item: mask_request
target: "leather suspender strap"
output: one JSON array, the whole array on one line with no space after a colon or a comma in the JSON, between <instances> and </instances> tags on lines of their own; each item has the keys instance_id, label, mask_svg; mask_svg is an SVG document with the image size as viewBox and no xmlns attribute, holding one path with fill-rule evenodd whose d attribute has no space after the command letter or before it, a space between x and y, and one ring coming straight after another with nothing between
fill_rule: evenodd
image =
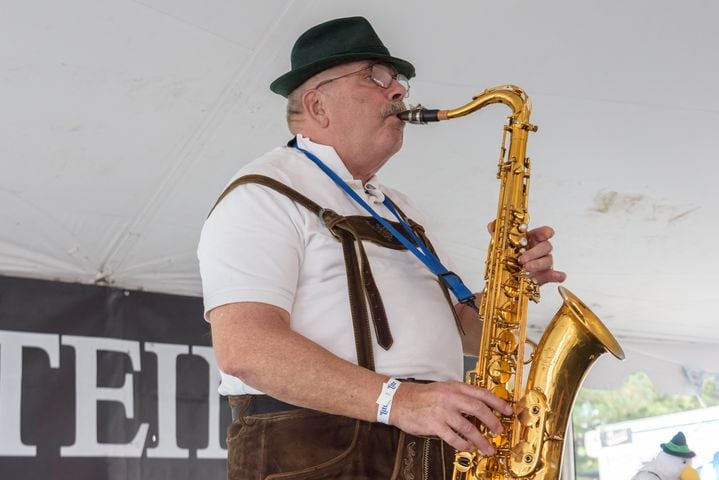
<instances>
[{"instance_id":1,"label":"leather suspender strap","mask_svg":"<svg viewBox=\"0 0 719 480\"><path fill-rule=\"evenodd\" d=\"M357 216L343 217L328 209L324 209L313 201L291 188L274 179L260 175L248 175L239 178L232 182L221 195L210 212L235 188L243 184L254 183L268 187L286 196L319 216L331 232L341 242L347 276L348 293L358 361L359 365L374 371L374 360L367 308L368 306L378 344L386 350L391 347L393 340L380 294L372 275L369 263L362 241L369 240L389 248L400 249L404 248L389 232L383 233L384 227L378 222L364 222L365 217Z\"/></svg>"},{"instance_id":2,"label":"leather suspender strap","mask_svg":"<svg viewBox=\"0 0 719 480\"><path fill-rule=\"evenodd\" d=\"M362 287L363 283L361 271L358 264L354 241L351 235L343 231L339 236L342 246L347 275L348 293L355 340L356 351L359 365L371 370L375 370L371 336L368 323L367 305ZM389 336L390 346L392 341L386 318L380 319L374 316L376 333ZM378 319L381 323L381 328L377 323Z\"/></svg>"},{"instance_id":3,"label":"leather suspender strap","mask_svg":"<svg viewBox=\"0 0 719 480\"><path fill-rule=\"evenodd\" d=\"M276 180L262 175L246 175L235 180L225 189L213 206L208 215L212 213L214 209L230 192L240 185L250 183L256 183L271 188L295 201L320 217L330 230L335 227L347 230L360 239L370 241L381 246L398 250L407 250L404 246L386 229L377 221L371 217L357 215L342 217L328 209L324 209L313 201L291 188ZM401 228L397 222L391 222L397 228Z\"/></svg>"},{"instance_id":4,"label":"leather suspender strap","mask_svg":"<svg viewBox=\"0 0 719 480\"><path fill-rule=\"evenodd\" d=\"M208 214L208 218L212 212L221 201L238 186L249 183L257 183L271 188L295 201L319 216L322 208L313 201L280 182L269 177L261 175L246 175L236 179L229 185L225 189L219 197Z\"/></svg>"},{"instance_id":5,"label":"leather suspender strap","mask_svg":"<svg viewBox=\"0 0 719 480\"><path fill-rule=\"evenodd\" d=\"M313 201L293 189L274 179L261 175L246 175L235 180L226 188L215 203L210 212L234 189L242 184L255 183L272 189L298 203L317 215L341 244L347 273L348 293L359 365L374 371L374 364L371 335L369 330L368 307L378 344L386 351L392 346L393 340L381 296L373 277L368 258L363 245L363 241L369 241L387 248L407 250L388 230L372 217L360 216L342 216L331 210L323 208ZM433 251L421 225L410 220L410 225L421 240ZM454 309L446 286L438 282L449 304L460 332L464 334ZM394 228L402 228L398 222L390 222Z\"/></svg>"}]
</instances>

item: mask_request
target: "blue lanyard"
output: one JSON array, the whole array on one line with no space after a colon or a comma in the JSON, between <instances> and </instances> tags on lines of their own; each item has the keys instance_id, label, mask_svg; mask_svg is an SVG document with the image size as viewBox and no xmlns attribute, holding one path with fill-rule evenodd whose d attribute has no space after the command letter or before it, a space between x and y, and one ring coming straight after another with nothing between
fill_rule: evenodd
<instances>
[{"instance_id":1,"label":"blue lanyard","mask_svg":"<svg viewBox=\"0 0 719 480\"><path fill-rule=\"evenodd\" d=\"M415 234L405 220L399 214L389 198L385 196L383 203L398 220L411 239L410 241L381 216L355 192L333 171L316 156L310 152L300 147L293 142L292 146L302 152L312 161L355 201L369 213L411 252L451 290L461 303L468 305L476 309L474 294L468 289L459 276L445 267L440 261Z\"/></svg>"}]
</instances>

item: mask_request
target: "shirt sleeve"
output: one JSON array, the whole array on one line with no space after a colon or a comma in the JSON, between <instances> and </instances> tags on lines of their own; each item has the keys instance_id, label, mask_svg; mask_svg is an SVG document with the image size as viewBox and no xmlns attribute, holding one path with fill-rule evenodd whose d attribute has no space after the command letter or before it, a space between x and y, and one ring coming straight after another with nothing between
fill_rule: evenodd
<instances>
[{"instance_id":1,"label":"shirt sleeve","mask_svg":"<svg viewBox=\"0 0 719 480\"><path fill-rule=\"evenodd\" d=\"M237 187L219 203L203 226L198 249L198 256L203 289L205 318L209 321L208 314L210 310L225 304L248 301L267 303L291 312L297 286L304 250L303 219L297 205L288 198L266 187L254 184L245 184Z\"/></svg>"}]
</instances>

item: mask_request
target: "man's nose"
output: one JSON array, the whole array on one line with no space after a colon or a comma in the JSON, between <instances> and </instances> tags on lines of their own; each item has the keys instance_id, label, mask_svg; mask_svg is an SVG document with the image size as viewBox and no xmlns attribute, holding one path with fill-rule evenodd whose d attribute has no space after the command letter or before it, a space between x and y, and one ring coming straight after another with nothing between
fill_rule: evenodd
<instances>
[{"instance_id":1,"label":"man's nose","mask_svg":"<svg viewBox=\"0 0 719 480\"><path fill-rule=\"evenodd\" d=\"M393 79L390 85L387 90L387 94L389 98L393 101L400 101L404 99L408 94L408 90L400 83L395 79Z\"/></svg>"}]
</instances>

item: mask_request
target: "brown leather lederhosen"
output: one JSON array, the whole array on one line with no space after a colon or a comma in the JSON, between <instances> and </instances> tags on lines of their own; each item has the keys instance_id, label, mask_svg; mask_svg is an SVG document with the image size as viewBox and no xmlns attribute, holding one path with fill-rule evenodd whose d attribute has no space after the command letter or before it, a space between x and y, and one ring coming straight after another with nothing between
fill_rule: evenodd
<instances>
[{"instance_id":1,"label":"brown leather lederhosen","mask_svg":"<svg viewBox=\"0 0 719 480\"><path fill-rule=\"evenodd\" d=\"M351 419L293 406L264 395L240 395L228 397L233 413L233 422L228 429L228 479L299 479L308 480L338 478L345 479L445 479L451 471L452 449L438 439L412 436L390 426ZM342 216L331 210L323 208L303 195L278 181L262 175L246 175L232 182L221 195L213 208L236 187L249 183L259 184L279 192L319 216L333 235L341 243L345 262L350 306L359 366L374 370L370 318L379 345L386 350L392 346L393 339L380 294L373 278L363 241L398 250L407 249L374 218L363 216ZM422 227L399 211L415 233L434 254L433 249ZM443 283L438 281L453 314L450 295ZM396 222L391 222L396 229L403 228ZM455 315L457 326L461 333L459 321Z\"/></svg>"}]
</instances>

